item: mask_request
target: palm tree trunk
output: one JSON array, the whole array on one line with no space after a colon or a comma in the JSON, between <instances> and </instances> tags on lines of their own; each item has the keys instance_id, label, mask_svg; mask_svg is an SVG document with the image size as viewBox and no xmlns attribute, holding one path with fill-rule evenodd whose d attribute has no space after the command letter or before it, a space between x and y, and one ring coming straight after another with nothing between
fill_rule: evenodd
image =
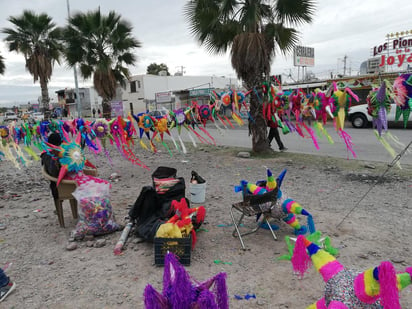
<instances>
[{"instance_id":1,"label":"palm tree trunk","mask_svg":"<svg viewBox=\"0 0 412 309\"><path fill-rule=\"evenodd\" d=\"M111 117L111 106L110 101L106 98L104 98L102 102L103 118L110 119Z\"/></svg>"},{"instance_id":2,"label":"palm tree trunk","mask_svg":"<svg viewBox=\"0 0 412 309\"><path fill-rule=\"evenodd\" d=\"M263 96L261 92L258 91L258 95L255 91L252 91L250 98L250 112L253 119L252 121L249 121L249 135L252 135L252 148L253 152L257 153L261 153L266 152L270 150L269 144L267 138L267 126L266 121L263 115L263 104L262 100ZM248 89L253 89L256 85L263 84L260 82L246 82Z\"/></svg>"},{"instance_id":3,"label":"palm tree trunk","mask_svg":"<svg viewBox=\"0 0 412 309\"><path fill-rule=\"evenodd\" d=\"M41 94L41 104L44 115L44 120L48 120L50 117L49 101L50 101L48 90L48 86L47 82L44 78L40 78Z\"/></svg>"}]
</instances>

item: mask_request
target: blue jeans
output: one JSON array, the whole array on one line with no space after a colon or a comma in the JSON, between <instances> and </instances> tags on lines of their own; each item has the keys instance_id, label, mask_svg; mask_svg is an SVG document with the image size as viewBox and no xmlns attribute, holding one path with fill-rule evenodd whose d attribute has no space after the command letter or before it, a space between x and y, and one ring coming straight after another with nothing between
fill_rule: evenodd
<instances>
[{"instance_id":1,"label":"blue jeans","mask_svg":"<svg viewBox=\"0 0 412 309\"><path fill-rule=\"evenodd\" d=\"M1 268L0 269L0 287L2 287L8 284L9 283L9 279Z\"/></svg>"}]
</instances>

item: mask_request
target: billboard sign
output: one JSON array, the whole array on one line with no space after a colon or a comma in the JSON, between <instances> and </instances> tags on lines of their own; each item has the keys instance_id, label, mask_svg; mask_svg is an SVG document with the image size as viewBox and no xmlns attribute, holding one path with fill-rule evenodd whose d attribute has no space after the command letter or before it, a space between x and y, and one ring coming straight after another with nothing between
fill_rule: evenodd
<instances>
[{"instance_id":1,"label":"billboard sign","mask_svg":"<svg viewBox=\"0 0 412 309\"><path fill-rule=\"evenodd\" d=\"M119 116L123 117L123 102L121 101L113 101L109 104L111 104L111 117L115 117Z\"/></svg>"},{"instance_id":2,"label":"billboard sign","mask_svg":"<svg viewBox=\"0 0 412 309\"><path fill-rule=\"evenodd\" d=\"M314 48L310 47L298 46L296 46L294 50L294 66L303 66L307 67L310 66L310 67L314 66Z\"/></svg>"},{"instance_id":3,"label":"billboard sign","mask_svg":"<svg viewBox=\"0 0 412 309\"><path fill-rule=\"evenodd\" d=\"M39 110L39 104L35 103L36 104L31 104L31 106L34 112L38 112Z\"/></svg>"},{"instance_id":4,"label":"billboard sign","mask_svg":"<svg viewBox=\"0 0 412 309\"><path fill-rule=\"evenodd\" d=\"M173 101L171 100L172 92L170 91L166 91L168 92L161 92L155 93L155 99L156 103L165 103Z\"/></svg>"},{"instance_id":5,"label":"billboard sign","mask_svg":"<svg viewBox=\"0 0 412 309\"><path fill-rule=\"evenodd\" d=\"M379 67L396 65L397 67L401 67L404 65L412 65L412 30L410 31L406 31L387 34L387 42L381 44L373 47L371 50L372 57L379 57Z\"/></svg>"},{"instance_id":6,"label":"billboard sign","mask_svg":"<svg viewBox=\"0 0 412 309\"><path fill-rule=\"evenodd\" d=\"M192 97L206 96L210 96L211 90L213 89L209 88L203 88L199 89L194 89L189 91L189 96Z\"/></svg>"}]
</instances>

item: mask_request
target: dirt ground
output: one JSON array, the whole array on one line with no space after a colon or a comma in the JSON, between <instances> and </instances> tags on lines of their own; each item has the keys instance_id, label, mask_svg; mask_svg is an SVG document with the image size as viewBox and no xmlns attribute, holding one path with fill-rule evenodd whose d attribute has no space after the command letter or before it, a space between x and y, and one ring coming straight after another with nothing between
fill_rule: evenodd
<instances>
[{"instance_id":1,"label":"dirt ground","mask_svg":"<svg viewBox=\"0 0 412 309\"><path fill-rule=\"evenodd\" d=\"M88 154L91 161L98 165L100 178L109 179L112 173L117 173L120 177L111 190L111 201L118 223L124 224L129 205L134 203L142 187L151 184L151 173L159 166L176 167L178 175L186 179L186 196L189 197L188 185L192 169L207 180L205 208L207 212L203 230L199 232L196 246L191 255L191 265L186 268L194 280L203 281L220 272L226 272L230 308L305 308L321 297L324 285L320 275L312 268L301 281L293 273L290 261L277 261L278 256L288 253L284 237L294 233L283 221L277 233L278 241L273 240L268 229L243 237L248 250L242 250L238 239L232 237L233 227L230 216L231 203L241 201L241 195L234 193L233 186L243 179L253 182L265 178L265 165L276 175L286 168L287 173L281 189L285 195L296 200L313 215L317 230L331 237L333 246L340 249L338 260L348 267L361 270L378 265L381 261L391 260L400 272L412 264L411 241L412 187L412 166L403 166L402 171L393 166L378 184L374 183L387 168L385 164L277 152L265 157L240 158L236 156L240 149L201 146L194 152L192 148L187 155L174 153L172 158L165 150L154 155L135 148L141 160L150 167L151 171L144 170L122 159L115 149L111 149L114 166L110 166L104 156L94 157ZM77 249L68 251L70 233L77 223L72 217L68 203L64 207L66 228L59 227L47 181L41 177L39 161L18 171L8 162L0 161L0 222L6 223L6 229L0 231L0 268L9 265L7 273L17 284L16 290L1 304L0 308L143 308L143 292L146 285L151 284L161 292L163 268L154 265L153 243L140 243L135 236L129 238L123 255L115 256L112 251L122 232L117 232L85 241L76 241ZM412 291L410 287L401 292L402 308L412 308ZM99 239L106 239L104 247L95 247ZM355 205L356 209L337 227ZM246 225L253 224L253 218L247 218ZM257 297L245 299L248 294ZM239 301L234 295L243 296ZM216 259L226 263L215 263Z\"/></svg>"}]
</instances>

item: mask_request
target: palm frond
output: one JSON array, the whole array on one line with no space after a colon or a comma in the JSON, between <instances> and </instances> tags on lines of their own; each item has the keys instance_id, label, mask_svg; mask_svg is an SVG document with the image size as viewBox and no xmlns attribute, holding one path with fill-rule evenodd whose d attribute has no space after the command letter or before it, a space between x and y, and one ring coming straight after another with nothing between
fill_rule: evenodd
<instances>
[{"instance_id":1,"label":"palm frond","mask_svg":"<svg viewBox=\"0 0 412 309\"><path fill-rule=\"evenodd\" d=\"M96 90L103 99L110 100L116 95L116 88L117 82L124 83L124 79L130 74L125 65L134 65L137 59L133 51L135 48L139 48L142 44L132 34L133 29L131 25L128 21L122 19L120 15L113 11L111 11L106 15L101 14L100 9L84 13L78 13L69 19L69 25L64 29L66 48L66 59L70 67L80 63L80 72L83 78L87 79L93 76L93 82Z\"/></svg>"},{"instance_id":2,"label":"palm frond","mask_svg":"<svg viewBox=\"0 0 412 309\"><path fill-rule=\"evenodd\" d=\"M283 24L287 24L291 26L295 26L300 25L304 23L308 23L312 22L316 7L314 0L277 0L273 8L276 20Z\"/></svg>"},{"instance_id":3,"label":"palm frond","mask_svg":"<svg viewBox=\"0 0 412 309\"><path fill-rule=\"evenodd\" d=\"M264 30L265 36L268 41L274 41L281 52L285 55L293 51L294 47L298 44L299 40L299 32L292 28L287 28L280 24L272 23L268 23ZM272 49L271 51L275 53L275 45L271 45Z\"/></svg>"},{"instance_id":4,"label":"palm frond","mask_svg":"<svg viewBox=\"0 0 412 309\"><path fill-rule=\"evenodd\" d=\"M5 68L4 57L0 55L0 74L3 75L5 71Z\"/></svg>"}]
</instances>

